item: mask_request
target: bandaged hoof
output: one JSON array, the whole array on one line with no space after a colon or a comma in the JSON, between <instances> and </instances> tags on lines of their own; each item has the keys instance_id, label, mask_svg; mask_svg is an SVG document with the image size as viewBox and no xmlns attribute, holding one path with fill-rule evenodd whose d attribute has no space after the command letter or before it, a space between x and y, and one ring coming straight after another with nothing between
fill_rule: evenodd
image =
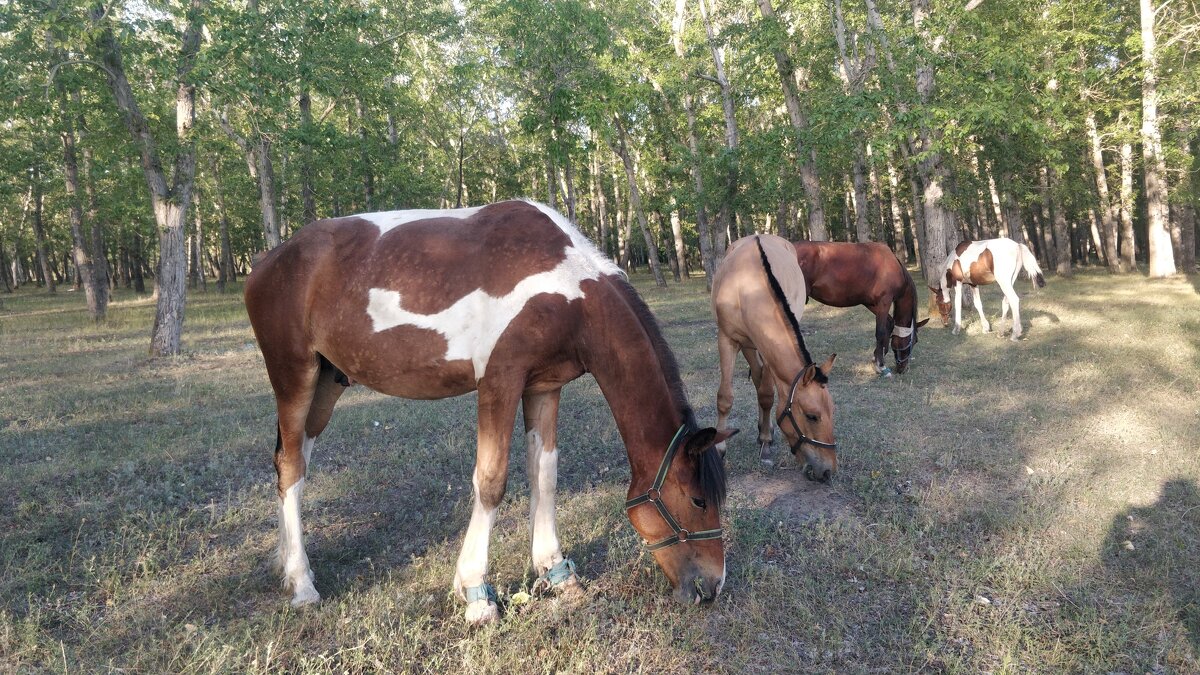
<instances>
[{"instance_id":1,"label":"bandaged hoof","mask_svg":"<svg viewBox=\"0 0 1200 675\"><path fill-rule=\"evenodd\" d=\"M479 626L496 622L500 619L497 604L486 599L481 599L467 605L465 613L465 618L468 624Z\"/></svg>"}]
</instances>

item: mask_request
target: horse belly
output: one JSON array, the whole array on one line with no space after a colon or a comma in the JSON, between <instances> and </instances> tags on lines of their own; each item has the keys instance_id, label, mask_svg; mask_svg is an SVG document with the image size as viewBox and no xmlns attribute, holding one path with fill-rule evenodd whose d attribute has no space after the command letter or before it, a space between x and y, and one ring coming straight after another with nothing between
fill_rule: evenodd
<instances>
[{"instance_id":1,"label":"horse belly","mask_svg":"<svg viewBox=\"0 0 1200 675\"><path fill-rule=\"evenodd\" d=\"M386 335L375 334L368 337L354 331L335 332L317 344L317 351L356 382L381 393L410 399L433 400L465 394L477 389L473 363L467 359L446 360L446 341L433 331L403 326L391 329Z\"/></svg>"}]
</instances>

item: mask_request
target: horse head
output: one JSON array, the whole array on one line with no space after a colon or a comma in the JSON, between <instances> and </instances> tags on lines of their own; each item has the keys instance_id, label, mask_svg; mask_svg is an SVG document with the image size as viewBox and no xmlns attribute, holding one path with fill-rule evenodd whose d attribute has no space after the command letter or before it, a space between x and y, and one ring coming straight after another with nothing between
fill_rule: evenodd
<instances>
[{"instance_id":1,"label":"horse head","mask_svg":"<svg viewBox=\"0 0 1200 675\"><path fill-rule=\"evenodd\" d=\"M789 397L781 400L777 423L788 442L794 455L802 452L806 463L804 471L807 479L828 482L837 471L837 457L834 439L834 403L826 385L836 357L833 353L823 365L809 364L793 380Z\"/></svg>"},{"instance_id":2,"label":"horse head","mask_svg":"<svg viewBox=\"0 0 1200 675\"><path fill-rule=\"evenodd\" d=\"M737 433L736 429L718 431L710 427L687 433L686 428L680 430L663 459L653 484L645 493L626 502L628 517L672 585L674 598L686 605L712 601L721 591L725 578L725 558L721 532L720 512L725 498L726 480L723 458L714 446Z\"/></svg>"},{"instance_id":3,"label":"horse head","mask_svg":"<svg viewBox=\"0 0 1200 675\"><path fill-rule=\"evenodd\" d=\"M935 306L940 317L944 327L950 327L951 301L949 295L950 284L944 280L939 287L929 286L928 288L931 294L930 305Z\"/></svg>"},{"instance_id":4,"label":"horse head","mask_svg":"<svg viewBox=\"0 0 1200 675\"><path fill-rule=\"evenodd\" d=\"M907 328L893 325L890 339L896 366L895 373L900 374L905 372L911 359L915 347L918 341L918 329L926 324L931 319L927 318Z\"/></svg>"}]
</instances>

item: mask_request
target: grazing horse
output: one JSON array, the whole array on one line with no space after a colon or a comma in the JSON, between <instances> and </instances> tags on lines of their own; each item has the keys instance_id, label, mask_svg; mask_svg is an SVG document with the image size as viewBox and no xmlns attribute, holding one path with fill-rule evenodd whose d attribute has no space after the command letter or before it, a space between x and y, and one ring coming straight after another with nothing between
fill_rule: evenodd
<instances>
[{"instance_id":1,"label":"grazing horse","mask_svg":"<svg viewBox=\"0 0 1200 675\"><path fill-rule=\"evenodd\" d=\"M950 304L950 289L954 290L954 326L952 331L955 335L961 331L961 301L963 284L971 286L974 305L980 317L983 333L991 333L991 327L984 313L978 286L996 283L1003 293L1001 323L1006 318L1010 305L1013 313L1012 340L1017 341L1022 333L1019 309L1019 298L1014 289L1014 284L1021 269L1025 270L1037 289L1045 286L1044 277L1033 253L1026 245L1006 238L975 241L964 240L957 245L954 254L947 257L944 265L940 288L936 294L943 321L948 324Z\"/></svg>"},{"instance_id":2,"label":"grazing horse","mask_svg":"<svg viewBox=\"0 0 1200 675\"><path fill-rule=\"evenodd\" d=\"M895 359L896 373L905 373L917 341L917 329L925 325L929 319L917 322L917 298L916 287L910 275L887 245L875 242L853 243L800 241L793 243L795 254L807 284L808 296L823 304L836 307L866 306L876 317L874 364L876 372L883 376L890 376L892 371L883 364L890 342Z\"/></svg>"},{"instance_id":3,"label":"grazing horse","mask_svg":"<svg viewBox=\"0 0 1200 675\"><path fill-rule=\"evenodd\" d=\"M614 264L602 256L561 214L539 203L509 201L476 208L373 213L315 221L261 259L245 283L245 303L276 398L279 430L274 460L278 476L279 561L295 607L319 600L303 542L299 507L311 452L345 386L358 382L378 392L411 399L438 399L478 391L478 441L473 481L474 506L456 567L453 589L467 603L466 619L475 623L497 619L496 592L487 582L489 540L499 504L505 493L512 432L518 406L523 406L527 444L533 567L552 587L577 586L573 565L561 552L554 518L558 454L556 431L561 386L590 371L614 414L631 469L627 515L684 603L712 600L721 590L725 572L719 513L725 493L724 462L713 446L732 434L699 428L683 392L677 364L648 308Z\"/></svg>"},{"instance_id":4,"label":"grazing horse","mask_svg":"<svg viewBox=\"0 0 1200 675\"><path fill-rule=\"evenodd\" d=\"M740 350L748 363L758 397L760 458L767 462L772 439L771 408L778 394L779 405L776 420L794 454L803 451L806 462L805 475L811 480L828 481L837 470L836 445L834 441L834 405L826 385L836 354L817 367L805 345L794 308L802 314L806 295L804 275L796 262L794 249L787 240L771 235L757 235L735 240L714 276L712 304L717 324L721 378L717 398L717 430L724 429L733 403L732 379L735 354Z\"/></svg>"}]
</instances>

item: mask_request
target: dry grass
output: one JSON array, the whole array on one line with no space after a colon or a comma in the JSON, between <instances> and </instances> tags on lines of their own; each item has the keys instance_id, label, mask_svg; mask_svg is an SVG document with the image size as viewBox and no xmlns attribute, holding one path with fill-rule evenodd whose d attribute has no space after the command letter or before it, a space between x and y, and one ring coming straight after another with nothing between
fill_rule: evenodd
<instances>
[{"instance_id":1,"label":"dry grass","mask_svg":"<svg viewBox=\"0 0 1200 675\"><path fill-rule=\"evenodd\" d=\"M628 470L610 415L590 377L569 385L563 399L560 534L587 581L586 596L575 603L549 599L507 609L499 625L470 631L447 587L468 513L475 417L472 397L436 402L401 402L358 389L348 392L318 445L305 503L309 550L324 604L295 613L266 563L273 543L273 399L238 296L195 295L189 300L185 357L157 362L145 357L152 305L119 293L107 325L90 326L75 294L4 296L0 326L0 671L274 672L412 671L491 672L1200 672L1200 353L1200 298L1192 284L1085 273L1023 296L1028 337L1019 343L979 334L976 321L960 337L940 328L924 330L909 375L877 380L868 361L873 320L865 310L809 306L802 320L813 355L841 354L832 380L843 473L833 488L804 486L793 463L763 471L750 433L730 443L731 475L737 480L727 516L730 575L725 592L712 608L677 608L620 511ZM701 283L657 291L638 279L681 362L690 396L702 420L715 418L715 333ZM509 492L493 537L493 579L505 597L530 585L524 461L513 461ZM752 429L756 413L749 383L738 377L734 425ZM998 314L998 293L984 293L990 316Z\"/></svg>"}]
</instances>

